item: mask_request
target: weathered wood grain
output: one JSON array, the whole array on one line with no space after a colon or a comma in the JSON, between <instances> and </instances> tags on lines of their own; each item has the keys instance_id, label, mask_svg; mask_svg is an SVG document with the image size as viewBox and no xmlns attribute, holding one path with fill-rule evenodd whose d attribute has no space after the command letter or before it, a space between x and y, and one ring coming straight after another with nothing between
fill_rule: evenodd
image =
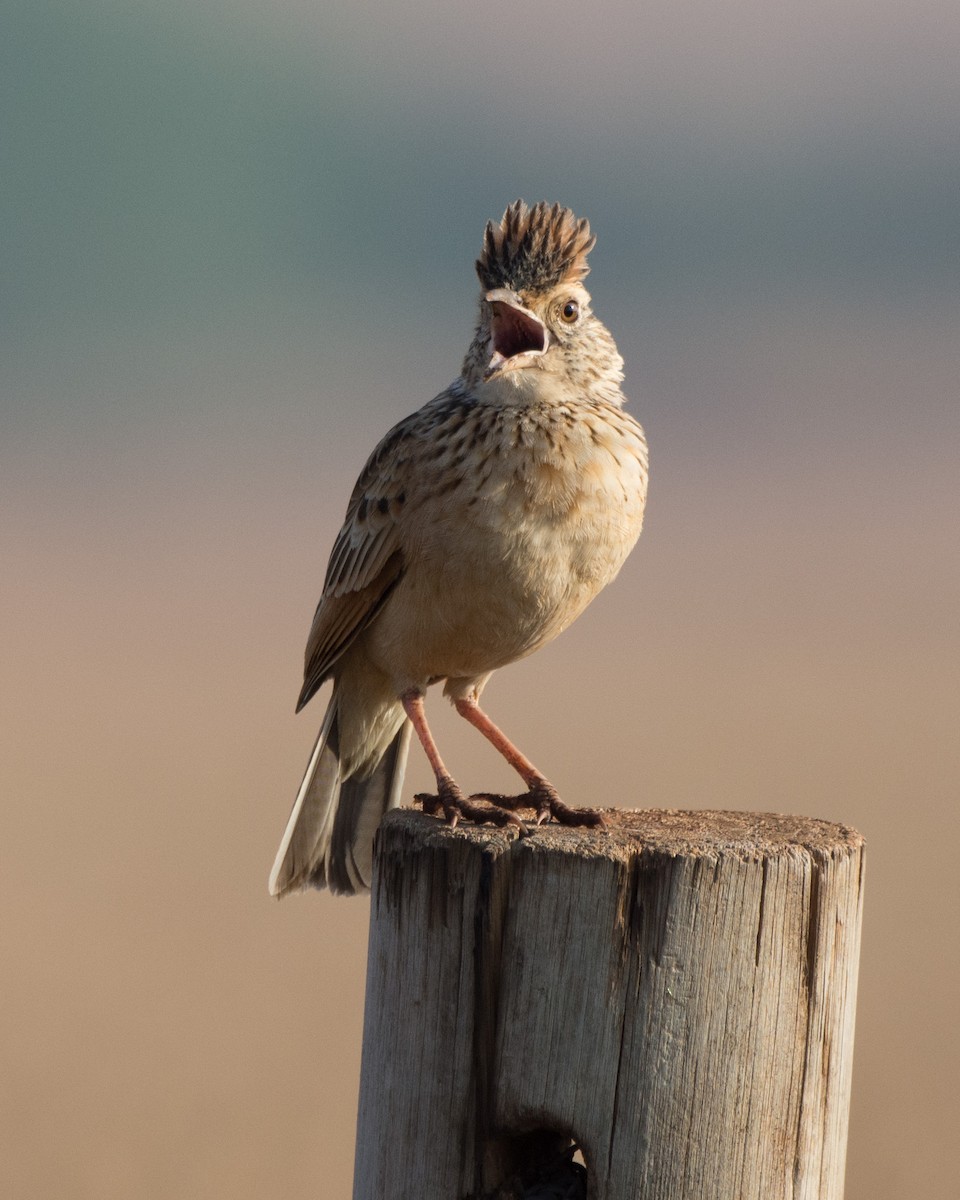
<instances>
[{"instance_id":1,"label":"weathered wood grain","mask_svg":"<svg viewBox=\"0 0 960 1200\"><path fill-rule=\"evenodd\" d=\"M862 838L849 828L805 818L721 812L612 811L603 831L546 826L522 841L508 830L456 828L413 812L389 813L379 833L372 908L354 1200L458 1200L491 1195L547 1147L574 1139L587 1159L590 1200L838 1200L842 1197L862 898Z\"/></svg>"}]
</instances>

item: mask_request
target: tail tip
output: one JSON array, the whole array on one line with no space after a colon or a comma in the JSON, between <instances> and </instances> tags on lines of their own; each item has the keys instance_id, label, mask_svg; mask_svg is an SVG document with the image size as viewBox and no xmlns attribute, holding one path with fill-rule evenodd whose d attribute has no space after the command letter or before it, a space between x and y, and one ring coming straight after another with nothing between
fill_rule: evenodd
<instances>
[{"instance_id":1,"label":"tail tip","mask_svg":"<svg viewBox=\"0 0 960 1200\"><path fill-rule=\"evenodd\" d=\"M287 889L280 879L282 865L279 861L274 864L268 880L268 891L269 895L278 898L282 897Z\"/></svg>"}]
</instances>

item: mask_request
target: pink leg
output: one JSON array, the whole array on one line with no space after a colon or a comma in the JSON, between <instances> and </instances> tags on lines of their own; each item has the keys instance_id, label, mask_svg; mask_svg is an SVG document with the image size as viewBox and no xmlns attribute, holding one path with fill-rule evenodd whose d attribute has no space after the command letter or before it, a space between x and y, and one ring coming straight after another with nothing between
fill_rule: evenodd
<instances>
[{"instance_id":1,"label":"pink leg","mask_svg":"<svg viewBox=\"0 0 960 1200\"><path fill-rule=\"evenodd\" d=\"M438 791L437 795L419 794L414 798L422 803L425 812L433 816L442 807L445 818L452 826L456 826L461 816L476 823L489 823L500 825L512 824L525 831L524 823L511 812L479 806L465 797L444 765L426 720L422 694L412 691L403 694L400 699L405 711L413 726L435 775Z\"/></svg>"},{"instance_id":2,"label":"pink leg","mask_svg":"<svg viewBox=\"0 0 960 1200\"><path fill-rule=\"evenodd\" d=\"M555 788L514 745L480 708L475 699L463 698L454 701L457 712L479 730L517 772L528 786L528 794L511 797L489 793L480 793L476 798L509 808L528 806L537 809L537 824L541 824L552 816L558 822L566 825L595 826L604 824L601 814L595 810L570 808L562 802Z\"/></svg>"}]
</instances>

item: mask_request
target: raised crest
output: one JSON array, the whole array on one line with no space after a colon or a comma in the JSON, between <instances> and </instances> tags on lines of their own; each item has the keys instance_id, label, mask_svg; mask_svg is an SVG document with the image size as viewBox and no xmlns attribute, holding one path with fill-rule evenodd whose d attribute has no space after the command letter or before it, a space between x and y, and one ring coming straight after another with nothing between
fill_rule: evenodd
<instances>
[{"instance_id":1,"label":"raised crest","mask_svg":"<svg viewBox=\"0 0 960 1200\"><path fill-rule=\"evenodd\" d=\"M491 221L486 227L482 252L476 263L477 274L485 291L507 286L515 291L544 291L565 282L581 281L589 271L587 256L595 243L587 219L577 219L569 209L541 202L529 207L520 199L507 208L498 225Z\"/></svg>"}]
</instances>

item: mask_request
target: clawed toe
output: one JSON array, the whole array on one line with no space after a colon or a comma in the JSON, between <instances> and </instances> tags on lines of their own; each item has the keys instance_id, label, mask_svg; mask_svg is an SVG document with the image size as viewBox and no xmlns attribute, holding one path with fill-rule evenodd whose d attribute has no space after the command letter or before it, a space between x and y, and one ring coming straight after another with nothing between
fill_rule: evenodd
<instances>
[{"instance_id":1,"label":"clawed toe","mask_svg":"<svg viewBox=\"0 0 960 1200\"><path fill-rule=\"evenodd\" d=\"M429 815L439 815L441 810L448 823L454 828L462 818L475 824L490 824L498 826L512 826L525 835L528 831L526 824L507 806L493 806L475 803L476 799L485 797L465 797L452 779L440 780L438 794L417 794L414 799L421 804L425 813Z\"/></svg>"},{"instance_id":2,"label":"clawed toe","mask_svg":"<svg viewBox=\"0 0 960 1200\"><path fill-rule=\"evenodd\" d=\"M476 793L470 800L482 800L501 809L513 810L526 808L535 810L535 824L539 826L552 819L560 824L573 827L601 827L606 823L598 810L572 808L563 803L554 787L547 780L533 784L527 792L511 796L494 793Z\"/></svg>"},{"instance_id":3,"label":"clawed toe","mask_svg":"<svg viewBox=\"0 0 960 1200\"><path fill-rule=\"evenodd\" d=\"M529 828L516 814L517 809L532 809L535 813L535 825L539 826L550 820L569 827L602 827L606 822L598 810L572 808L563 803L554 787L546 780L534 783L528 791L517 795L483 792L465 797L455 782L449 778L440 780L437 794L418 794L414 797L427 815L442 815L453 828L463 819L476 824L490 824L498 826L514 826L523 836L530 832Z\"/></svg>"},{"instance_id":4,"label":"clawed toe","mask_svg":"<svg viewBox=\"0 0 960 1200\"><path fill-rule=\"evenodd\" d=\"M540 825L551 819L562 825L570 827L598 827L606 823L598 810L568 807L561 799L553 786L545 781L531 788L537 811L537 824Z\"/></svg>"},{"instance_id":5,"label":"clawed toe","mask_svg":"<svg viewBox=\"0 0 960 1200\"><path fill-rule=\"evenodd\" d=\"M427 815L435 816L439 814L442 808L440 796L436 794L418 793L414 797L414 801L422 806L423 812Z\"/></svg>"},{"instance_id":6,"label":"clawed toe","mask_svg":"<svg viewBox=\"0 0 960 1200\"><path fill-rule=\"evenodd\" d=\"M496 808L513 811L520 808L529 808L536 807L529 791L516 795L507 795L499 793L481 792L472 794L469 799L473 801L480 801L495 806Z\"/></svg>"},{"instance_id":7,"label":"clawed toe","mask_svg":"<svg viewBox=\"0 0 960 1200\"><path fill-rule=\"evenodd\" d=\"M582 808L571 808L558 800L549 805L547 814L542 816L539 810L537 823L540 824L549 817L561 824L571 827L601 828L607 824L600 810Z\"/></svg>"}]
</instances>

